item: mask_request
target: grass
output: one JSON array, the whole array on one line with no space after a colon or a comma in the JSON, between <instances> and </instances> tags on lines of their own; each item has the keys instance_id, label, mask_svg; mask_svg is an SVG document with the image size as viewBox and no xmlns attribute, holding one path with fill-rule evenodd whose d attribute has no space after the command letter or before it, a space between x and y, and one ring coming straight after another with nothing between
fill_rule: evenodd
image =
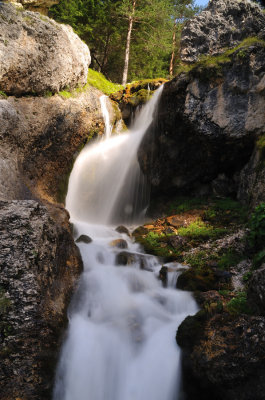
<instances>
[{"instance_id":1,"label":"grass","mask_svg":"<svg viewBox=\"0 0 265 400\"><path fill-rule=\"evenodd\" d=\"M190 238L199 239L204 239L215 238L219 237L227 232L225 228L216 228L211 225L207 224L199 218L194 222L190 223L187 227L182 227L178 229L178 234L181 236L186 236Z\"/></svg>"},{"instance_id":2,"label":"grass","mask_svg":"<svg viewBox=\"0 0 265 400\"><path fill-rule=\"evenodd\" d=\"M247 293L243 291L244 292L238 292L235 297L228 302L226 306L226 307L228 311L231 315L244 314L251 314L251 310L247 302Z\"/></svg>"},{"instance_id":3,"label":"grass","mask_svg":"<svg viewBox=\"0 0 265 400\"><path fill-rule=\"evenodd\" d=\"M106 79L106 78L102 73L89 69L88 72L88 76L87 83L103 92L104 94L109 95L122 89L123 89L123 86L112 82Z\"/></svg>"}]
</instances>

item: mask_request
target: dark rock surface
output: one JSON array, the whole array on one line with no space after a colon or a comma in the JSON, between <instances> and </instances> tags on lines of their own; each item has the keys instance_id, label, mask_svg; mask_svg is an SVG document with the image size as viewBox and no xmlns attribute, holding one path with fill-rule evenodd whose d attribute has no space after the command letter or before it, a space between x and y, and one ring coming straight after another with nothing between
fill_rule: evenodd
<instances>
[{"instance_id":1,"label":"dark rock surface","mask_svg":"<svg viewBox=\"0 0 265 400\"><path fill-rule=\"evenodd\" d=\"M236 50L230 57L230 61L223 64L196 66L187 74L182 74L166 84L160 100L157 118L146 134L139 152L139 158L142 169L149 179L153 188L153 192L174 191L181 191L190 193L192 189L198 196L202 190L211 191L211 185L222 173L223 181L227 179L230 185L238 183L238 176L241 170L250 158L256 138L263 133L265 122L264 74L265 70L265 48L263 44L257 44L245 48L243 61Z\"/></svg>"},{"instance_id":2,"label":"dark rock surface","mask_svg":"<svg viewBox=\"0 0 265 400\"><path fill-rule=\"evenodd\" d=\"M249 282L248 289L248 300L250 305L254 311L257 315L265 315L265 264L263 264L257 271L253 272L253 274Z\"/></svg>"},{"instance_id":3,"label":"dark rock surface","mask_svg":"<svg viewBox=\"0 0 265 400\"><path fill-rule=\"evenodd\" d=\"M69 227L67 212L60 207L49 209L32 200L0 202L0 229L1 233L0 252L0 311L1 317L0 328L1 338L0 399L47 400L50 396L61 337L67 323L66 310L76 281L81 271L82 264L79 252L73 241Z\"/></svg>"},{"instance_id":4,"label":"dark rock surface","mask_svg":"<svg viewBox=\"0 0 265 400\"><path fill-rule=\"evenodd\" d=\"M200 393L200 398L219 400L223 399L228 400L263 400L265 387L265 336L264 332L265 324L265 318L244 315L236 317L233 317L223 313L215 315L207 321L199 314L194 317L189 317L180 325L177 337L180 344L185 347L186 360L185 367L189 377L185 383L188 394L188 398L193 400L198 397L198 393ZM198 385L197 390L197 397L193 390L195 385ZM189 329L193 329L193 335Z\"/></svg>"},{"instance_id":5,"label":"dark rock surface","mask_svg":"<svg viewBox=\"0 0 265 400\"><path fill-rule=\"evenodd\" d=\"M257 36L265 38L265 16L260 7L252 1L244 0L211 0L206 9L197 16L186 23L182 32L181 43L181 50L180 54L182 61L190 63L197 61L201 55L213 55L221 53L226 49L235 47L239 42L248 37L252 36Z\"/></svg>"},{"instance_id":6,"label":"dark rock surface","mask_svg":"<svg viewBox=\"0 0 265 400\"><path fill-rule=\"evenodd\" d=\"M0 72L0 89L10 95L14 95L19 96L27 94L42 95L49 91L55 93L65 88L72 89L78 86L86 85L88 68L91 59L89 50L85 43L76 35L70 26L57 23L53 20L30 11L24 11L23 9L19 11L11 4L0 3L0 51L1 55Z\"/></svg>"}]
</instances>

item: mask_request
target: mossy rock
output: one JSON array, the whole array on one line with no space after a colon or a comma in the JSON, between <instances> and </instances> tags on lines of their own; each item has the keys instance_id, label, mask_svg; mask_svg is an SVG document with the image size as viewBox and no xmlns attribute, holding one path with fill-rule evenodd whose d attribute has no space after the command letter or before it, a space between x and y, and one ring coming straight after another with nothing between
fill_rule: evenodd
<instances>
[{"instance_id":1,"label":"mossy rock","mask_svg":"<svg viewBox=\"0 0 265 400\"><path fill-rule=\"evenodd\" d=\"M191 350L195 344L197 344L200 339L203 335L204 330L207 319L207 314L204 310L200 310L198 313L193 316L189 316L185 318L185 319L180 325L177 331L176 340L180 347Z\"/></svg>"},{"instance_id":2,"label":"mossy rock","mask_svg":"<svg viewBox=\"0 0 265 400\"><path fill-rule=\"evenodd\" d=\"M206 291L215 289L219 289L219 282L212 270L206 267L197 271L194 267L183 272L179 277L177 281L177 288L190 291Z\"/></svg>"}]
</instances>

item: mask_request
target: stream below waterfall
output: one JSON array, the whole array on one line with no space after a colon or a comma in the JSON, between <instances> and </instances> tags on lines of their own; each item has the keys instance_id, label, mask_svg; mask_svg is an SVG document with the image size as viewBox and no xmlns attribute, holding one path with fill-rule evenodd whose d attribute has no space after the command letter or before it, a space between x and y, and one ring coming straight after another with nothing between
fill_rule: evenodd
<instances>
[{"instance_id":1,"label":"stream below waterfall","mask_svg":"<svg viewBox=\"0 0 265 400\"><path fill-rule=\"evenodd\" d=\"M197 312L197 306L191 294L176 289L176 280L181 266L172 262L168 286L164 288L158 278L162 264L157 258L143 253L142 249L125 233L118 233L114 227L122 223L130 226L143 222L145 209L148 203L148 189L137 160L137 151L146 130L150 124L162 91L161 86L150 101L142 108L129 132L111 136L106 104L101 100L102 110L105 115L106 137L84 148L77 159L70 177L66 205L75 228L75 239L84 234L93 239L91 243L78 243L83 260L84 268L79 284L68 311L69 323L67 335L63 346L57 371L53 400L178 400L181 381L181 365L180 352L175 339L177 327L186 316ZM118 254L123 251L132 253L130 265L118 265ZM128 248L123 249L116 247L119 243Z\"/></svg>"}]
</instances>

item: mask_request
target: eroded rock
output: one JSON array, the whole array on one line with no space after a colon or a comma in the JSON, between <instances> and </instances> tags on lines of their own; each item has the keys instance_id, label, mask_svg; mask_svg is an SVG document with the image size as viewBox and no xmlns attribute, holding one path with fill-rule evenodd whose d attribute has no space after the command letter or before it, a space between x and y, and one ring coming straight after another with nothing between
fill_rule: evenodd
<instances>
[{"instance_id":1,"label":"eroded rock","mask_svg":"<svg viewBox=\"0 0 265 400\"><path fill-rule=\"evenodd\" d=\"M197 61L200 55L215 55L221 53L226 49L235 47L239 42L248 37L252 37L256 36L265 37L265 16L260 7L254 2L246 0L210 0L208 7L197 16L189 21L183 28L181 40L181 50L180 54L182 61L190 63Z\"/></svg>"},{"instance_id":2,"label":"eroded rock","mask_svg":"<svg viewBox=\"0 0 265 400\"><path fill-rule=\"evenodd\" d=\"M22 96L26 94L43 95L47 92L55 93L65 88L72 89L86 84L88 68L91 60L89 50L85 43L75 34L70 26L56 23L55 21L47 17L41 17L36 13L22 10L18 12L12 4L1 3L0 8L0 56L1 60L0 69L0 90L10 95Z\"/></svg>"},{"instance_id":3,"label":"eroded rock","mask_svg":"<svg viewBox=\"0 0 265 400\"><path fill-rule=\"evenodd\" d=\"M67 212L61 208L54 208L50 211L35 201L18 201L0 202L0 229L1 233L0 252L0 280L1 296L7 306L0 309L1 317L0 327L1 333L1 364L0 368L1 390L1 399L5 400L13 398L44 400L50 397L60 341L67 322L66 311L73 289L82 267L81 257L74 243L70 232Z\"/></svg>"},{"instance_id":4,"label":"eroded rock","mask_svg":"<svg viewBox=\"0 0 265 400\"><path fill-rule=\"evenodd\" d=\"M265 315L265 264L263 264L257 271L253 272L253 274L249 282L248 289L248 300L250 304L250 305L256 314L261 315Z\"/></svg>"}]
</instances>

